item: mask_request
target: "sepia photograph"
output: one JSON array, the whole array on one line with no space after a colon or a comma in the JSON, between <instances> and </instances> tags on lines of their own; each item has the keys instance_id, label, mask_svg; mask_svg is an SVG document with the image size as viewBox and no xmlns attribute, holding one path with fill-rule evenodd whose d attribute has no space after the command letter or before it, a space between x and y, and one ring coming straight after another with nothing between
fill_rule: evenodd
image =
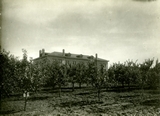
<instances>
[{"instance_id":1,"label":"sepia photograph","mask_svg":"<svg viewBox=\"0 0 160 116\"><path fill-rule=\"evenodd\" d=\"M0 116L160 116L160 0L0 0Z\"/></svg>"}]
</instances>

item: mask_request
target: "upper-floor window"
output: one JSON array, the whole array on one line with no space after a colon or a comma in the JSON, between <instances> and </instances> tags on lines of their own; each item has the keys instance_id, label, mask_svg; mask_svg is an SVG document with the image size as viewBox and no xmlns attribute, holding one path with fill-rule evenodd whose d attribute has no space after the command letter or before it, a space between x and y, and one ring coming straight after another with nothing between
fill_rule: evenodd
<instances>
[{"instance_id":1,"label":"upper-floor window","mask_svg":"<svg viewBox=\"0 0 160 116\"><path fill-rule=\"evenodd\" d=\"M81 54L76 56L78 58L83 58L83 55Z\"/></svg>"},{"instance_id":2,"label":"upper-floor window","mask_svg":"<svg viewBox=\"0 0 160 116\"><path fill-rule=\"evenodd\" d=\"M70 57L71 55L71 53L67 53L64 55Z\"/></svg>"}]
</instances>

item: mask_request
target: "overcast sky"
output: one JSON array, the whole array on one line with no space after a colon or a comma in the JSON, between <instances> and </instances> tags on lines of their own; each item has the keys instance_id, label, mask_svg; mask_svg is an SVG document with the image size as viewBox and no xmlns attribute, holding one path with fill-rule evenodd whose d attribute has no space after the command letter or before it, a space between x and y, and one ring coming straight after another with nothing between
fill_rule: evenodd
<instances>
[{"instance_id":1,"label":"overcast sky","mask_svg":"<svg viewBox=\"0 0 160 116\"><path fill-rule=\"evenodd\" d=\"M16 56L22 57L22 48L28 50L28 56L35 58L39 56L39 50L44 48L46 52L61 51L65 48L65 52L75 53L89 55L95 55L95 53L98 53L98 57L109 60L111 64L118 61L123 62L129 59L141 62L149 58L156 58L160 59L160 1L136 0L69 0L2 0L3 9L2 14L2 46L5 50L9 51Z\"/></svg>"}]
</instances>

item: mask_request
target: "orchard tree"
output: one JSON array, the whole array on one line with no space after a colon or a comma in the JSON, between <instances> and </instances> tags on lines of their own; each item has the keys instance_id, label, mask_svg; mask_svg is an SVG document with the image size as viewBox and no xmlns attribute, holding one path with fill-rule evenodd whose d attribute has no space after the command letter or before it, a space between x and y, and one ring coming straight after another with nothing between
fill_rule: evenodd
<instances>
[{"instance_id":1,"label":"orchard tree","mask_svg":"<svg viewBox=\"0 0 160 116\"><path fill-rule=\"evenodd\" d=\"M20 64L19 65L17 73L18 78L19 76L20 82L20 87L21 87L23 91L27 91L27 92L31 90L32 89L31 78L31 69L30 64L28 60L27 51L24 49L22 49L23 55L23 59L22 59Z\"/></svg>"},{"instance_id":2,"label":"orchard tree","mask_svg":"<svg viewBox=\"0 0 160 116\"><path fill-rule=\"evenodd\" d=\"M43 73L41 73L45 76L46 80L46 84L53 87L54 88L56 86L60 87L59 88L59 97L61 94L61 86L65 84L66 72L65 73L66 68L65 70L65 65L62 64L57 61L52 61L46 60L46 64L45 62L42 67L43 67L42 69Z\"/></svg>"},{"instance_id":3,"label":"orchard tree","mask_svg":"<svg viewBox=\"0 0 160 116\"><path fill-rule=\"evenodd\" d=\"M91 84L93 88L95 85L96 80L97 82L96 78L97 74L97 67L95 63L96 62L88 62L87 68L86 72L87 70L86 74L88 78L87 79L87 83Z\"/></svg>"},{"instance_id":4,"label":"orchard tree","mask_svg":"<svg viewBox=\"0 0 160 116\"><path fill-rule=\"evenodd\" d=\"M31 90L31 80L30 71L30 67L29 63L27 59L27 51L23 49L22 51L23 53L23 58L22 60L18 60L20 59L14 57L14 56L9 54L9 52L5 52L5 50L2 54L2 61L1 66L2 64L2 68L3 66L1 75L2 73L1 80L2 78L1 88L3 91L4 92L8 94L9 93L22 92L22 91L26 93ZM26 107L26 101L25 99L25 102L24 111Z\"/></svg>"},{"instance_id":5,"label":"orchard tree","mask_svg":"<svg viewBox=\"0 0 160 116\"><path fill-rule=\"evenodd\" d=\"M0 95L5 95L9 96L9 94L14 93L20 91L21 87L19 85L19 77L17 75L17 70L19 69L19 65L21 64L20 60L16 57L15 58L12 54L11 56L10 53L5 51L3 51L1 55L1 72L0 70L1 78L1 90L4 92Z\"/></svg>"},{"instance_id":6,"label":"orchard tree","mask_svg":"<svg viewBox=\"0 0 160 116\"><path fill-rule=\"evenodd\" d=\"M128 84L128 88L130 89L130 84L135 84L137 82L138 74L137 76L138 70L138 66L136 62L138 61L134 62L129 60L124 63L125 71L124 78L125 76L125 83Z\"/></svg>"},{"instance_id":7,"label":"orchard tree","mask_svg":"<svg viewBox=\"0 0 160 116\"><path fill-rule=\"evenodd\" d=\"M79 87L81 88L81 84L85 82L86 66L83 64L85 63L78 63L76 66L76 82L79 83Z\"/></svg>"},{"instance_id":8,"label":"orchard tree","mask_svg":"<svg viewBox=\"0 0 160 116\"><path fill-rule=\"evenodd\" d=\"M114 65L114 71L115 81L118 81L116 82L121 83L122 87L124 87L125 81L126 80L124 74L125 76L125 72L126 70L124 65L119 63L112 64Z\"/></svg>"},{"instance_id":9,"label":"orchard tree","mask_svg":"<svg viewBox=\"0 0 160 116\"><path fill-rule=\"evenodd\" d=\"M139 70L139 74L138 81L141 88L143 91L144 87L148 86L147 85L147 82L149 78L152 65L153 65L153 61L155 60L152 59L148 59L146 60L141 64L140 65Z\"/></svg>"},{"instance_id":10,"label":"orchard tree","mask_svg":"<svg viewBox=\"0 0 160 116\"><path fill-rule=\"evenodd\" d=\"M21 86L23 93L24 91L25 102L24 107L24 111L26 110L27 100L28 95L29 91L33 90L32 89L32 85L33 85L31 81L31 77L32 79L31 74L31 66L28 60L28 58L27 51L24 49L22 49L23 55L23 59L22 59L18 69L17 76L19 77L20 81L20 88Z\"/></svg>"},{"instance_id":11,"label":"orchard tree","mask_svg":"<svg viewBox=\"0 0 160 116\"><path fill-rule=\"evenodd\" d=\"M160 81L160 64L158 60L158 58L155 63L155 66L151 68L149 72L148 73L148 79L147 84L149 87L149 88L153 89L157 89L159 87Z\"/></svg>"},{"instance_id":12,"label":"orchard tree","mask_svg":"<svg viewBox=\"0 0 160 116\"><path fill-rule=\"evenodd\" d=\"M104 65L100 65L100 68L96 67L99 68L97 70L96 81L94 82L95 84L94 83L96 90L97 88L98 101L100 101L101 96L100 95L101 91L106 85L108 80L107 76L107 72L104 67Z\"/></svg>"},{"instance_id":13,"label":"orchard tree","mask_svg":"<svg viewBox=\"0 0 160 116\"><path fill-rule=\"evenodd\" d=\"M31 77L32 89L34 92L37 92L39 88L40 88L46 84L45 81L45 76L43 74L43 69L42 71L43 67L39 64L35 63L31 58L30 60L30 68L31 74L30 72Z\"/></svg>"},{"instance_id":14,"label":"orchard tree","mask_svg":"<svg viewBox=\"0 0 160 116\"><path fill-rule=\"evenodd\" d=\"M103 88L105 87L107 83L106 81L108 80L107 77L107 72L104 67L104 65L100 65L99 68L96 61L94 62L89 62L88 64L87 71L88 75L87 73L88 77L88 81L92 84L92 88L93 87L96 89L97 93L98 100L99 102L101 97L100 95L102 88Z\"/></svg>"},{"instance_id":15,"label":"orchard tree","mask_svg":"<svg viewBox=\"0 0 160 116\"><path fill-rule=\"evenodd\" d=\"M107 84L111 86L109 87L113 86L111 87L116 86L118 85L118 83L116 79L116 74L115 73L116 67L115 63L109 67L108 72L108 81L106 82L110 82Z\"/></svg>"},{"instance_id":16,"label":"orchard tree","mask_svg":"<svg viewBox=\"0 0 160 116\"><path fill-rule=\"evenodd\" d=\"M15 92L15 88L17 88L17 84L16 81L17 79L15 78L14 71L15 64L16 60L13 55L10 55L10 53L5 51L4 49L3 51L0 55L0 60L1 58L0 63L0 109L1 107L1 100L3 95L6 96L8 96L9 98L10 93L14 93Z\"/></svg>"},{"instance_id":17,"label":"orchard tree","mask_svg":"<svg viewBox=\"0 0 160 116\"><path fill-rule=\"evenodd\" d=\"M76 64L71 65L71 63L67 69L68 78L68 82L71 82L72 84L72 91L74 91L74 85L76 81L76 77L77 79L76 75L77 71L76 72L77 69Z\"/></svg>"}]
</instances>

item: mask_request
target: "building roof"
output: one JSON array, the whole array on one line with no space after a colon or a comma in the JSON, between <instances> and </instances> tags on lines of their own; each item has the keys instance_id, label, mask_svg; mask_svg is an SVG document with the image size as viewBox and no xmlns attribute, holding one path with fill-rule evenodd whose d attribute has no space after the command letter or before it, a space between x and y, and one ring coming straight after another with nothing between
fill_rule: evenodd
<instances>
[{"instance_id":1,"label":"building roof","mask_svg":"<svg viewBox=\"0 0 160 116\"><path fill-rule=\"evenodd\" d=\"M46 53L45 51L45 56L54 56L63 57L77 59L86 59L86 60L90 59L95 58L94 56L90 55L77 54L69 53L65 53L65 56L63 56L63 52L55 52L57 51L50 53ZM98 58L96 59L99 61L104 61L108 62L109 61L104 59ZM40 58L41 57L35 59L35 60ZM43 57L43 56L42 55L42 57Z\"/></svg>"}]
</instances>

